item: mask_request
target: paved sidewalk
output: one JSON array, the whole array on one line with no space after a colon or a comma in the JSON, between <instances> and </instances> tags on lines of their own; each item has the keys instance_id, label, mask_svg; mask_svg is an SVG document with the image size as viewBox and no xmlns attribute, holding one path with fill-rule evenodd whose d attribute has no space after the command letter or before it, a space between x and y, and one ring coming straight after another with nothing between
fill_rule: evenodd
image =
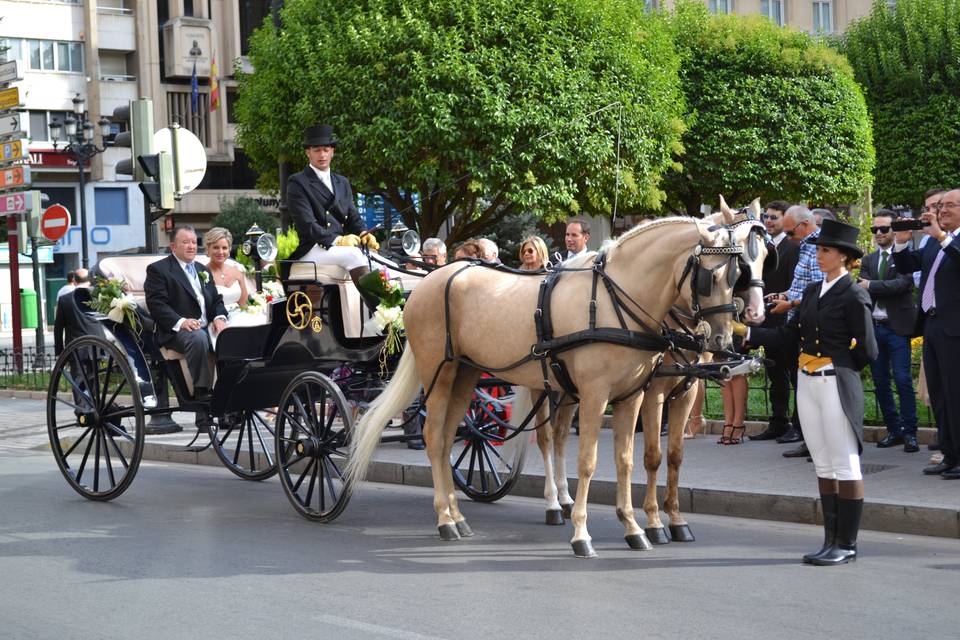
<instances>
[{"instance_id":1,"label":"paved sidewalk","mask_svg":"<svg viewBox=\"0 0 960 640\"><path fill-rule=\"evenodd\" d=\"M811 464L804 459L785 459L780 454L794 445L747 441L741 446L717 446L716 435L707 434L686 441L680 483L681 508L696 532L696 513L807 523L817 523L818 507L816 483ZM931 455L924 446L919 453L905 454L900 447L881 449L867 442L862 460L865 474L866 501L863 528L889 532L952 537L960 537L960 483L920 474ZM2 390L0 394L0 452L21 452L48 449L43 394ZM430 487L431 481L425 452L406 449L404 444L384 444L379 449L369 476L372 480ZM185 428L183 433L148 437L144 458L184 463L221 465L211 450L198 454L178 451L195 433L192 414L173 414ZM615 474L610 430L601 433L598 471L591 486L590 502L612 504L615 500ZM523 475L511 493L534 497L543 495L543 468L538 449L532 442L528 447ZM642 438L637 437L634 502L643 525L642 498L645 476L642 464ZM568 457L568 473L575 476L577 437L571 436ZM666 484L666 453L657 484ZM880 429L867 429L871 440L882 434ZM931 433L923 433L922 438L927 441ZM57 471L51 459L51 474Z\"/></svg>"}]
</instances>

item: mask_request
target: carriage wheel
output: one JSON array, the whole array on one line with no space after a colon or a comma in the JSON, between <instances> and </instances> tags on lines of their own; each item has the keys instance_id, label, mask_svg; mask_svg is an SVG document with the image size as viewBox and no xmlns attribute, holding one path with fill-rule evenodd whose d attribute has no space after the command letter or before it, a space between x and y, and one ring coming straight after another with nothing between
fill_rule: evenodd
<instances>
[{"instance_id":1,"label":"carriage wheel","mask_svg":"<svg viewBox=\"0 0 960 640\"><path fill-rule=\"evenodd\" d=\"M225 415L219 422L219 426L210 426L210 437L213 448L223 464L233 473L242 479L258 481L269 478L277 473L274 439L275 435L274 421L277 413L273 410L248 410Z\"/></svg>"},{"instance_id":2,"label":"carriage wheel","mask_svg":"<svg viewBox=\"0 0 960 640\"><path fill-rule=\"evenodd\" d=\"M339 387L327 377L317 372L309 371L297 375L285 389L280 402L276 428L276 455L281 483L288 498L298 513L311 520L325 522L334 520L347 505L350 495L345 473L353 424L350 411Z\"/></svg>"},{"instance_id":3,"label":"carriage wheel","mask_svg":"<svg viewBox=\"0 0 960 640\"><path fill-rule=\"evenodd\" d=\"M494 502L507 494L519 479L528 440L527 434L522 433L513 438L505 439L514 432L507 430L490 414L502 416L506 399L490 397L488 390L477 387L463 422L459 425L451 454L454 483L471 499L482 502Z\"/></svg>"},{"instance_id":4,"label":"carriage wheel","mask_svg":"<svg viewBox=\"0 0 960 640\"><path fill-rule=\"evenodd\" d=\"M135 476L142 458L144 442L144 412L135 376L125 354L112 344L98 337L85 336L70 343L58 358L51 375L47 404L47 421L49 440L58 466L71 487L88 499L103 501L114 499L126 490Z\"/></svg>"}]
</instances>

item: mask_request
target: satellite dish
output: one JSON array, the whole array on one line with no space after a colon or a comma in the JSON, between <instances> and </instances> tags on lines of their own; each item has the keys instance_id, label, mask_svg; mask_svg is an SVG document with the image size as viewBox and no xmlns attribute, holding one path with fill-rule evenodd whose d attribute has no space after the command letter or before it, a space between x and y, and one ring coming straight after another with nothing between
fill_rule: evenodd
<instances>
[{"instance_id":1,"label":"satellite dish","mask_svg":"<svg viewBox=\"0 0 960 640\"><path fill-rule=\"evenodd\" d=\"M154 135L154 151L158 153L164 151L172 155L174 163L174 173L176 193L178 197L193 190L200 184L205 174L207 165L206 152L202 143L191 131L178 126L158 130Z\"/></svg>"}]
</instances>

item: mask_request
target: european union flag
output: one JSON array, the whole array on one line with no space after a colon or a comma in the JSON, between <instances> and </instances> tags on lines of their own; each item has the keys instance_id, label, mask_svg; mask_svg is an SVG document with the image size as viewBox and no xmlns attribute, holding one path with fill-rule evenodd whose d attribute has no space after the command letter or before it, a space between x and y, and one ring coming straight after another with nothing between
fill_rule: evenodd
<instances>
[{"instance_id":1,"label":"european union flag","mask_svg":"<svg viewBox=\"0 0 960 640\"><path fill-rule=\"evenodd\" d=\"M199 89L197 75L197 69L196 60L194 60L191 82L191 107L192 113L196 114L199 109L198 103L199 101Z\"/></svg>"}]
</instances>

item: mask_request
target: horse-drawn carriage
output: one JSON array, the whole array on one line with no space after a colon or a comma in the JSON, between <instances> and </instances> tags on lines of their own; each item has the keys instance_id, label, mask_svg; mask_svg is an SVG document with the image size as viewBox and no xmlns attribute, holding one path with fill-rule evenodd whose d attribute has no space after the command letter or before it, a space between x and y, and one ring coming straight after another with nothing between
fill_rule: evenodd
<instances>
[{"instance_id":1,"label":"horse-drawn carriage","mask_svg":"<svg viewBox=\"0 0 960 640\"><path fill-rule=\"evenodd\" d=\"M134 479L143 455L147 417L171 411L153 402L149 371L156 386L169 384L177 400L175 411L196 413L209 434L209 444L227 469L245 480L263 480L279 473L281 484L295 509L310 520L333 520L346 506L350 495L343 472L354 420L387 383L396 358L381 359L384 336L363 334L364 304L346 272L337 267L291 262L283 283L286 297L270 302L262 324L228 327L217 338L214 351L215 383L209 398L197 398L182 354L155 345L152 332L98 315L107 337L86 336L69 343L58 358L51 376L47 405L48 431L55 458L68 483L83 496L93 500L110 500L122 494ZM519 475L526 440L518 438L515 446L503 446L511 430L504 419L509 403L498 380L486 380L478 386L450 461L462 490L478 500L494 500L506 494ZM123 280L140 304L147 264L163 256L121 256L104 259L97 269L102 276ZM403 422L418 426L423 420L422 402L413 402L403 413ZM394 272L406 290L412 289L424 274L399 269ZM272 259L272 244L267 237L256 245L260 261ZM401 441L420 436L418 428L414 434L384 436L384 441Z\"/></svg>"},{"instance_id":2,"label":"horse-drawn carriage","mask_svg":"<svg viewBox=\"0 0 960 640\"><path fill-rule=\"evenodd\" d=\"M445 540L471 533L452 496L453 484L476 500L493 501L507 494L519 476L527 440L523 428L544 425L535 408L508 416L503 390L508 383L574 398L581 406L580 480L576 505L562 504L575 522L574 550L579 555L593 555L586 531L586 493L595 464L595 441L604 407L612 402L618 454L618 508L631 548L650 547L629 502L633 428L642 395L660 368L665 352L727 350L737 287L749 291L748 312L763 318L758 282L763 260L762 225L749 214L736 230L729 210L718 224L676 218L643 225L593 256L547 274L523 274L474 261L452 263L419 282L423 275L394 268L412 294L404 317L410 342L402 354L382 359L383 336L363 335L362 304L345 271L306 263L293 264L284 274L285 300L271 302L266 324L226 329L218 338L215 353L217 380L210 399L197 400L176 354L154 348L149 335L131 336L129 326L104 320L114 339L85 337L71 343L58 358L49 386L48 429L56 460L71 487L89 499L108 500L119 496L132 482L143 454L145 417L170 409L144 406L139 360L154 362L168 373L180 410L210 416L209 439L222 462L239 477L258 481L278 473L286 495L298 513L311 520L330 521L345 509L354 483L367 469L375 448L383 439L384 426L399 418L422 423L434 477L439 531ZM728 375L729 365L698 366L696 361L661 372L672 377ZM548 471L556 468L568 501L561 464L547 462L548 513L559 496ZM676 328L667 327L667 313L678 304L691 315ZM550 299L567 313L550 323ZM365 412L359 434L353 429L358 412ZM533 324L514 313L529 309ZM466 295L491 295L482 304ZM453 472L438 471L441 458ZM415 362L410 347L420 350Z\"/></svg>"}]
</instances>

